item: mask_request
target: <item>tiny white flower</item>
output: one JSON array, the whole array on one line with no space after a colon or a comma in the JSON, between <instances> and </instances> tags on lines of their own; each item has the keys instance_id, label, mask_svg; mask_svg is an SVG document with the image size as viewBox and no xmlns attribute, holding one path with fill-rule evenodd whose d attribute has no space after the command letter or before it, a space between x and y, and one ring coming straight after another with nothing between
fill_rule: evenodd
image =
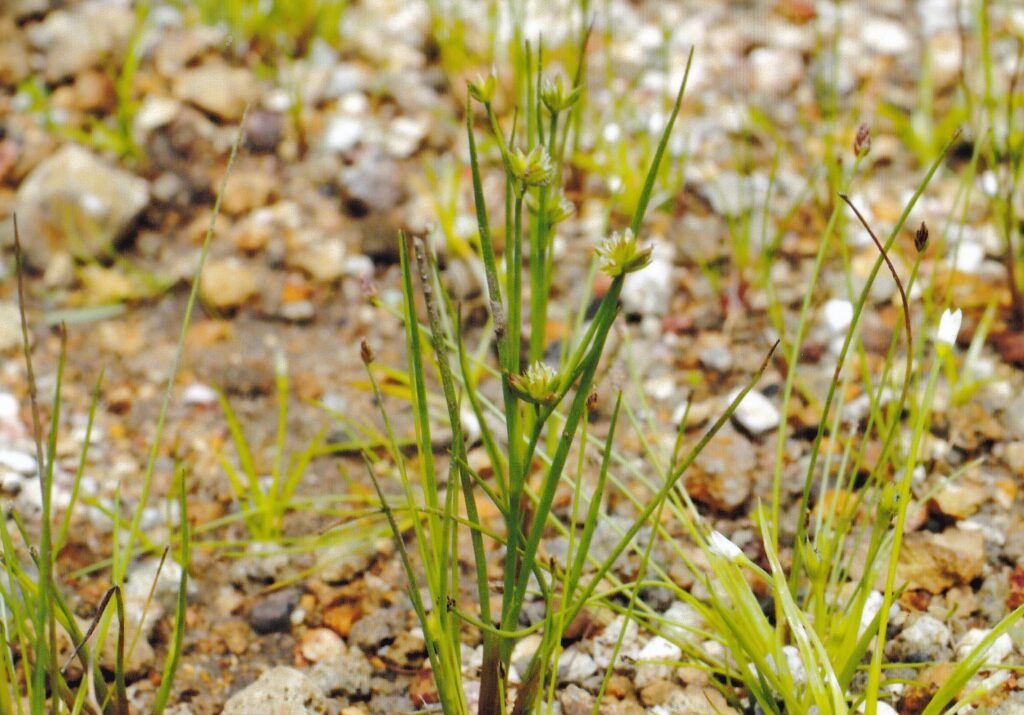
<instances>
[{"instance_id":1,"label":"tiny white flower","mask_svg":"<svg viewBox=\"0 0 1024 715\"><path fill-rule=\"evenodd\" d=\"M935 339L938 346L952 347L955 343L961 326L962 318L962 310L951 311L947 308L941 316Z\"/></svg>"},{"instance_id":2,"label":"tiny white flower","mask_svg":"<svg viewBox=\"0 0 1024 715\"><path fill-rule=\"evenodd\" d=\"M743 557L743 551L733 542L717 530L711 531L708 542L709 549L714 553L730 561L736 561Z\"/></svg>"}]
</instances>

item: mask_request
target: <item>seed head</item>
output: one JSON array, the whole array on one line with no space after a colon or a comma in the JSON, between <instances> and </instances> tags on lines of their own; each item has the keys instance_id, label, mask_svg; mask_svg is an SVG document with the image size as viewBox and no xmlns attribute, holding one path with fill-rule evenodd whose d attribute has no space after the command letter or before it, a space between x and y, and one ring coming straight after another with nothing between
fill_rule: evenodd
<instances>
[{"instance_id":1,"label":"seed head","mask_svg":"<svg viewBox=\"0 0 1024 715\"><path fill-rule=\"evenodd\" d=\"M870 130L866 124L861 124L858 128L853 145L853 149L855 156L859 156L863 153L865 154L870 151L871 145L871 137Z\"/></svg>"},{"instance_id":2,"label":"seed head","mask_svg":"<svg viewBox=\"0 0 1024 715\"><path fill-rule=\"evenodd\" d=\"M922 221L919 228L917 230L915 236L915 247L918 253L923 253L927 248L929 237L929 231L924 221Z\"/></svg>"},{"instance_id":3,"label":"seed head","mask_svg":"<svg viewBox=\"0 0 1024 715\"><path fill-rule=\"evenodd\" d=\"M373 362L375 358L375 354L366 339L362 339L360 345L360 356L364 364L368 365Z\"/></svg>"}]
</instances>

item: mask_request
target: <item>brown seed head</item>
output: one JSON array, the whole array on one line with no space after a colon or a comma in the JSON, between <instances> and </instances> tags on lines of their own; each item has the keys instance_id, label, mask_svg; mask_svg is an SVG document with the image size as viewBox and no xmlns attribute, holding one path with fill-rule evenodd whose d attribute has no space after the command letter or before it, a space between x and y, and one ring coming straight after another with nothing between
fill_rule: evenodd
<instances>
[{"instance_id":1,"label":"brown seed head","mask_svg":"<svg viewBox=\"0 0 1024 715\"><path fill-rule=\"evenodd\" d=\"M916 232L914 241L916 250L920 253L924 252L927 248L929 237L929 231L924 221L923 220Z\"/></svg>"},{"instance_id":2,"label":"brown seed head","mask_svg":"<svg viewBox=\"0 0 1024 715\"><path fill-rule=\"evenodd\" d=\"M866 124L861 124L858 128L853 145L853 149L855 156L859 156L863 153L869 152L871 147L871 137L870 130Z\"/></svg>"},{"instance_id":3,"label":"brown seed head","mask_svg":"<svg viewBox=\"0 0 1024 715\"><path fill-rule=\"evenodd\" d=\"M375 354L366 339L363 339L360 344L360 356L365 365L369 365L375 358Z\"/></svg>"}]
</instances>

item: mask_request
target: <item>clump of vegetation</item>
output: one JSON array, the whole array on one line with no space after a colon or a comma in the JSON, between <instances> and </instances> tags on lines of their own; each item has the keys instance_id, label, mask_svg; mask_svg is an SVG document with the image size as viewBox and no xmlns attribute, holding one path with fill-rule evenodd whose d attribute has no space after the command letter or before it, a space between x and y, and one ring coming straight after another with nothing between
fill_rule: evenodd
<instances>
[{"instance_id":1,"label":"clump of vegetation","mask_svg":"<svg viewBox=\"0 0 1024 715\"><path fill-rule=\"evenodd\" d=\"M318 38L332 45L336 45L340 37L342 19L349 0L229 0L198 0L191 3L183 3L183 8L196 8L203 23L226 26L239 51L250 50L263 57L276 59L282 55L289 58L302 58L308 53L314 39Z\"/></svg>"},{"instance_id":2,"label":"clump of vegetation","mask_svg":"<svg viewBox=\"0 0 1024 715\"><path fill-rule=\"evenodd\" d=\"M505 253L499 262L480 178L481 164L469 111L467 125L478 226L475 248L483 265L490 314L485 343L496 347L502 401L488 410L477 381L487 349L469 349L457 309L442 289L435 259L422 240L401 240L403 303L417 449L413 460L403 455L376 378L373 349L364 344L363 352L404 492L395 500L370 472L392 525L410 583L410 597L421 622L442 708L447 713L467 713L459 635L467 623L480 631L485 649L480 684L480 713L527 713L552 703L563 630L586 607L598 604L618 611L679 647L685 663L707 670L730 705L743 709L753 701L766 713L845 713L862 705L872 714L883 706L887 680L883 656L890 610L902 588L895 578L904 527L912 501L910 486L940 375L957 372L949 361L961 314L946 309L934 338L935 352L930 361L915 338L907 296L929 244L927 226L917 230L917 257L906 286L889 255L913 207L942 163L950 142L941 150L884 241L865 223L879 254L865 285L854 299L852 319L838 356L805 475L791 563L784 567L780 554L781 473L787 424L781 425L772 499L753 513L767 570L707 524L690 498L681 477L755 384L758 372L688 453L682 450L684 426L673 446L650 444L629 407L617 396L606 435L600 441L588 433L587 413L599 398L598 369L624 281L647 264L651 249L638 236L682 96L682 87L641 189L630 226L595 248L593 273L602 270L612 282L592 317L578 333L566 336L559 365L545 364L542 337L555 267L550 258L557 181L566 160L557 137L577 110L578 77L565 103L545 100L543 71L527 47L524 55L531 72L521 113L526 127L507 135L493 110L494 76L469 84L470 98L483 106L506 178ZM904 332L893 337L881 375L859 374L871 402L866 426L844 434L841 419L848 353L860 349L858 325L880 270L888 270L900 291ZM642 478L652 492L608 558L594 564L589 553L602 497L623 464L613 441L623 412L632 420L649 459ZM794 335L782 335L784 357L790 365L781 399L786 416L811 315L812 293L847 204L862 222L858 208L841 192L825 231ZM961 706L993 686L990 682L963 694L963 687L984 667L986 650L1024 614L1017 608L951 671L949 683L935 693L926 712L939 713L960 697ZM721 645L720 652L694 643L690 627L668 622L639 598L640 586L663 586L698 613L706 625L698 634ZM454 442L446 464L433 452L427 388L433 365L439 378ZM664 539L702 584L708 597L702 600L673 582L650 554L657 539ZM466 401L475 414L489 459L489 479L470 467L461 424ZM458 535L464 529L471 539L478 608L466 608L460 589ZM536 632L542 637L517 690L509 688L510 656L517 641ZM855 140L853 161L833 179L847 192L871 146L865 127ZM624 551L636 549L642 566L634 584L613 581L611 565ZM570 552L563 567L542 556L542 537L549 529L568 536ZM572 520L563 522L551 515L552 500L560 480L572 485ZM583 498L584 452L589 444L601 454L596 484ZM698 566L666 523L674 520L702 553L711 571ZM544 602L544 619L526 628L519 617L530 594ZM490 501L505 525L500 533L479 519L477 499ZM413 513L414 548L407 549L395 514ZM504 572L500 589L488 580L488 565L495 550ZM872 438L881 442L881 457L867 467L864 451ZM911 416L909 447L899 442L905 412ZM770 621L757 594L766 590L775 605ZM654 532L642 549L631 541L643 527ZM574 445L580 445L576 474L566 467ZM841 446L838 456L823 447L826 433ZM422 319L415 299L417 278L427 315ZM867 689L855 690L855 678L867 669ZM504 431L495 435L487 425L496 416ZM830 497L812 504L813 491Z\"/></svg>"}]
</instances>

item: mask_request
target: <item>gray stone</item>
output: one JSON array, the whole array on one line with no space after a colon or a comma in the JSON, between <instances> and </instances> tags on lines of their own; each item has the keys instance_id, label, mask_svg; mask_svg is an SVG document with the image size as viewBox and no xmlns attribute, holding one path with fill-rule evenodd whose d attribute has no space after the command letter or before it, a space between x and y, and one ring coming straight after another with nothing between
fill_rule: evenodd
<instances>
[{"instance_id":1,"label":"gray stone","mask_svg":"<svg viewBox=\"0 0 1024 715\"><path fill-rule=\"evenodd\" d=\"M62 252L69 252L92 258L104 256L123 235L149 202L149 187L146 181L130 173L114 167L80 146L69 144L41 162L22 183L16 195L14 209L17 214L21 239L27 261L36 268L45 268L51 255ZM3 238L8 242L13 239L13 231L5 221Z\"/></svg>"},{"instance_id":2,"label":"gray stone","mask_svg":"<svg viewBox=\"0 0 1024 715\"><path fill-rule=\"evenodd\" d=\"M375 651L385 642L394 639L396 623L396 612L391 609L378 609L353 624L349 637L349 643L364 650Z\"/></svg>"},{"instance_id":3,"label":"gray stone","mask_svg":"<svg viewBox=\"0 0 1024 715\"><path fill-rule=\"evenodd\" d=\"M286 632L290 630L291 626L290 615L298 602L300 594L296 588L287 588L272 592L259 600L252 607L249 614L249 623L257 633Z\"/></svg>"},{"instance_id":4,"label":"gray stone","mask_svg":"<svg viewBox=\"0 0 1024 715\"><path fill-rule=\"evenodd\" d=\"M365 548L355 548L350 544L341 543L324 548L316 553L318 577L329 583L347 583L368 568L375 556L372 550Z\"/></svg>"},{"instance_id":5,"label":"gray stone","mask_svg":"<svg viewBox=\"0 0 1024 715\"><path fill-rule=\"evenodd\" d=\"M363 153L356 163L340 172L339 183L349 199L360 203L373 210L384 211L395 207L405 199L406 192L402 182L402 177L398 164L379 149L374 149Z\"/></svg>"},{"instance_id":6,"label":"gray stone","mask_svg":"<svg viewBox=\"0 0 1024 715\"><path fill-rule=\"evenodd\" d=\"M353 647L347 653L318 662L310 671L309 677L326 696L331 697L345 696L350 697L367 697L370 693L370 681L373 667L360 649Z\"/></svg>"},{"instance_id":7,"label":"gray stone","mask_svg":"<svg viewBox=\"0 0 1024 715\"><path fill-rule=\"evenodd\" d=\"M951 634L949 627L929 614L922 614L916 621L902 632L900 636L900 642L902 647L903 659L909 662L935 662L947 659L949 655Z\"/></svg>"},{"instance_id":8,"label":"gray stone","mask_svg":"<svg viewBox=\"0 0 1024 715\"><path fill-rule=\"evenodd\" d=\"M57 82L74 76L89 68L101 65L105 60L123 55L135 24L135 13L130 7L112 3L95 1L83 3L69 10L59 10L49 13L42 22L28 26L25 31L31 46L45 54L44 75L47 82Z\"/></svg>"},{"instance_id":9,"label":"gray stone","mask_svg":"<svg viewBox=\"0 0 1024 715\"><path fill-rule=\"evenodd\" d=\"M225 705L222 715L251 715L257 713L264 715L325 715L329 712L326 700L311 680L301 672L291 667L276 667L266 672L254 683L231 697Z\"/></svg>"},{"instance_id":10,"label":"gray stone","mask_svg":"<svg viewBox=\"0 0 1024 715\"><path fill-rule=\"evenodd\" d=\"M639 628L636 622L632 620L627 621L624 616L617 616L592 642L593 657L599 669L606 670L611 661L620 638L620 634L624 628L625 632L621 638L621 645L615 658L615 667L616 671L629 670L639 657Z\"/></svg>"},{"instance_id":11,"label":"gray stone","mask_svg":"<svg viewBox=\"0 0 1024 715\"><path fill-rule=\"evenodd\" d=\"M563 715L588 715L592 712L595 700L594 695L573 683L559 693L559 703L561 704Z\"/></svg>"}]
</instances>

